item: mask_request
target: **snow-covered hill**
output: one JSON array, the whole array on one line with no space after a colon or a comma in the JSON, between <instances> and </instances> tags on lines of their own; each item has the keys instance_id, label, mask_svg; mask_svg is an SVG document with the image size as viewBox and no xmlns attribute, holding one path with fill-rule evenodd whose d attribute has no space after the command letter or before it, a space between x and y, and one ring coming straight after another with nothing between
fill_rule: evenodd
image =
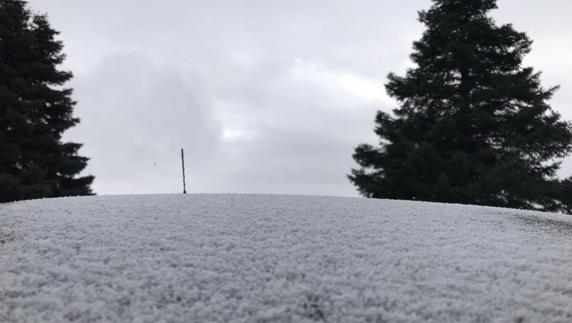
<instances>
[{"instance_id":1,"label":"snow-covered hill","mask_svg":"<svg viewBox=\"0 0 572 323\"><path fill-rule=\"evenodd\" d=\"M361 322L572 322L572 217L493 208L351 198L242 195L154 195L49 199L0 205L0 322Z\"/></svg>"}]
</instances>

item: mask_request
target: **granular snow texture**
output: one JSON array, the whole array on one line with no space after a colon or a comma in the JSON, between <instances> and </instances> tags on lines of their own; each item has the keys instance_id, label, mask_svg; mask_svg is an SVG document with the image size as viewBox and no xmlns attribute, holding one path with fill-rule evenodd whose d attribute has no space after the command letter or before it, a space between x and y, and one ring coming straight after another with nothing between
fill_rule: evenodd
<instances>
[{"instance_id":1,"label":"granular snow texture","mask_svg":"<svg viewBox=\"0 0 572 323\"><path fill-rule=\"evenodd\" d=\"M420 322L572 322L572 221L570 216L471 206L348 198L252 195L152 195L69 198L28 201L0 205L0 322Z\"/></svg>"}]
</instances>

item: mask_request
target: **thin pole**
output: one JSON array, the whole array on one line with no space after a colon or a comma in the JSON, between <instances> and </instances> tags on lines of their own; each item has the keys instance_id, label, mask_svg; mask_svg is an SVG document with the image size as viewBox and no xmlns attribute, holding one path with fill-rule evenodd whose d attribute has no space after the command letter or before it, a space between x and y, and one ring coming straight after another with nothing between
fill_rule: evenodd
<instances>
[{"instance_id":1,"label":"thin pole","mask_svg":"<svg viewBox=\"0 0 572 323\"><path fill-rule=\"evenodd\" d=\"M185 150L181 149L181 154L182 166L183 184L183 194L186 194L186 188L185 171L184 155L184 151Z\"/></svg>"}]
</instances>

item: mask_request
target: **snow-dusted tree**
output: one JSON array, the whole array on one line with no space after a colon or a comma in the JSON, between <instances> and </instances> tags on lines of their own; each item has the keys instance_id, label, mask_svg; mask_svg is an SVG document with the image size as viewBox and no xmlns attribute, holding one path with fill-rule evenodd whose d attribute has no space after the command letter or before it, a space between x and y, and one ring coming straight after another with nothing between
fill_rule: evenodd
<instances>
[{"instance_id":1,"label":"snow-dusted tree","mask_svg":"<svg viewBox=\"0 0 572 323\"><path fill-rule=\"evenodd\" d=\"M31 198L91 194L90 186L93 180L93 176L77 177L87 164L87 158L79 156L77 152L81 145L76 143L62 143L62 133L80 121L71 115L75 104L71 97L72 90L62 87L73 75L69 72L57 69L64 59L61 41L55 39L59 32L53 31L45 15L32 15L26 7L26 1L18 0L0 0L0 202Z\"/></svg>"},{"instance_id":2,"label":"snow-dusted tree","mask_svg":"<svg viewBox=\"0 0 572 323\"><path fill-rule=\"evenodd\" d=\"M530 67L523 66L523 57L531 50L531 40L523 33L515 31L511 25L497 25L488 13L497 7L496 0L433 0L433 5L429 10L420 12L419 20L427 26L421 40L414 43L414 51L411 57L415 65L402 77L390 73L386 89L401 105L391 113L377 112L375 133L381 138L380 146L361 145L356 148L354 158L361 167L353 170L349 178L364 196L380 198L411 199L548 210L569 209L571 197L564 193L570 190L570 180L561 181L555 176L560 164L558 160L568 154L572 147L572 129L570 123L561 120L559 114L553 111L547 102L555 92L556 87L546 89L541 86L540 75Z\"/></svg>"}]
</instances>

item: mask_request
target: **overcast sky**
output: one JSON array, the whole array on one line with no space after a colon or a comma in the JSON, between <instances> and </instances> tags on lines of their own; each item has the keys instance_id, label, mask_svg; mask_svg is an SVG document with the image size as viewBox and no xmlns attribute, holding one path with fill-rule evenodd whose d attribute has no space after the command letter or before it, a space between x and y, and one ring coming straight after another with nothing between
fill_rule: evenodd
<instances>
[{"instance_id":1,"label":"overcast sky","mask_svg":"<svg viewBox=\"0 0 572 323\"><path fill-rule=\"evenodd\" d=\"M65 139L85 143L80 153L92 159L85 172L96 176L93 188L99 194L170 193L182 191L179 149L184 147L187 160L189 192L279 193L358 196L346 176L354 165L351 155L356 144L377 142L373 132L375 111L395 109L396 103L385 95L384 85L388 71L404 74L413 41L420 38L423 27L417 20L417 11L430 7L430 0L388 1L384 0L127 0L29 0L33 11L48 13L52 26L61 32L67 58L65 68L74 71L75 77L69 85L75 89L74 98L78 103L74 113L82 122L67 132ZM552 107L572 121L572 41L571 0L498 0L499 9L493 14L499 23L513 23L517 30L526 32L535 42L526 62L543 72L543 83L546 87L559 84L563 86L552 101ZM572 174L572 160L566 160L561 173L564 177Z\"/></svg>"}]
</instances>

